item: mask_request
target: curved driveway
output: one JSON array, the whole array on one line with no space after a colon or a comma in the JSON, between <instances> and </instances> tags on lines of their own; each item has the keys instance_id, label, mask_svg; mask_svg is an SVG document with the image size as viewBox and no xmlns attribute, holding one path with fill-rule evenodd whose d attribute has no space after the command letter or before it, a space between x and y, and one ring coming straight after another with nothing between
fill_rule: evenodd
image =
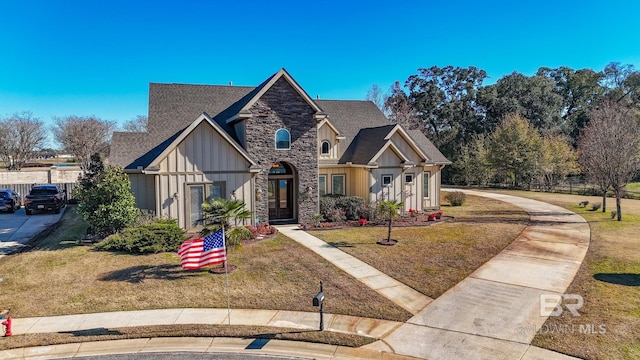
<instances>
[{"instance_id":1,"label":"curved driveway","mask_svg":"<svg viewBox=\"0 0 640 360\"><path fill-rule=\"evenodd\" d=\"M588 223L580 216L563 208L546 203L514 196L466 190L461 190L468 194L492 198L513 204L526 210L531 216L530 224L512 244L461 282L431 303L422 311L392 333L366 348L390 351L400 354L429 359L532 359L569 358L553 352L529 346L537 331L547 319L541 308L548 310L556 306L543 299L556 299L565 292L578 270L589 246L590 230Z\"/></svg>"}]
</instances>

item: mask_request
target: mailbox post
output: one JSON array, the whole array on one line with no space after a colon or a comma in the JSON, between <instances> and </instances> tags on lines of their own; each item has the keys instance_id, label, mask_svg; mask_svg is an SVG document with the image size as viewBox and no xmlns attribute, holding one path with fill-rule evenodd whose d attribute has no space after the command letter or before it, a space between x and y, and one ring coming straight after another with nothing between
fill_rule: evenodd
<instances>
[{"instance_id":1,"label":"mailbox post","mask_svg":"<svg viewBox=\"0 0 640 360\"><path fill-rule=\"evenodd\" d=\"M319 307L320 319L320 323L319 327L320 331L323 331L324 327L323 318L323 304L324 300L323 285L321 280L320 282L320 290L313 299L312 304L313 306L318 307Z\"/></svg>"}]
</instances>

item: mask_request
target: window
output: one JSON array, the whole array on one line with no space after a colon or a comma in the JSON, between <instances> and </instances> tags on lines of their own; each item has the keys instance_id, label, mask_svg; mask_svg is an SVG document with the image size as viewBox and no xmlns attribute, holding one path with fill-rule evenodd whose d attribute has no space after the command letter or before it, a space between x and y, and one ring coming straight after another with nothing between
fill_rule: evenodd
<instances>
[{"instance_id":1,"label":"window","mask_svg":"<svg viewBox=\"0 0 640 360\"><path fill-rule=\"evenodd\" d=\"M328 155L330 151L330 142L326 140L323 140L321 144L321 154L324 155Z\"/></svg>"},{"instance_id":2,"label":"window","mask_svg":"<svg viewBox=\"0 0 640 360\"><path fill-rule=\"evenodd\" d=\"M405 184L413 184L414 180L414 174L412 173L407 173L409 174L405 174Z\"/></svg>"},{"instance_id":3,"label":"window","mask_svg":"<svg viewBox=\"0 0 640 360\"><path fill-rule=\"evenodd\" d=\"M429 172L424 172L423 177L423 197L425 198L429 198L429 185L431 173Z\"/></svg>"},{"instance_id":4,"label":"window","mask_svg":"<svg viewBox=\"0 0 640 360\"><path fill-rule=\"evenodd\" d=\"M285 129L280 129L276 131L275 137L276 149L290 149L291 137L289 131Z\"/></svg>"},{"instance_id":5,"label":"window","mask_svg":"<svg viewBox=\"0 0 640 360\"><path fill-rule=\"evenodd\" d=\"M382 186L385 187L390 186L392 182L392 175L382 175Z\"/></svg>"},{"instance_id":6,"label":"window","mask_svg":"<svg viewBox=\"0 0 640 360\"><path fill-rule=\"evenodd\" d=\"M346 194L345 189L345 176L346 175L343 174L339 175L332 175L332 193L335 194L345 195Z\"/></svg>"},{"instance_id":7,"label":"window","mask_svg":"<svg viewBox=\"0 0 640 360\"><path fill-rule=\"evenodd\" d=\"M326 194L327 192L326 185L326 175L321 175L320 174L318 183L319 195L321 196Z\"/></svg>"},{"instance_id":8,"label":"window","mask_svg":"<svg viewBox=\"0 0 640 360\"><path fill-rule=\"evenodd\" d=\"M201 184L191 184L187 185L188 202L189 202L187 207L189 213L188 217L190 222L191 227L203 225L204 214L202 210L202 203L206 200L210 200L214 198L225 198L225 182L213 182L215 183Z\"/></svg>"}]
</instances>

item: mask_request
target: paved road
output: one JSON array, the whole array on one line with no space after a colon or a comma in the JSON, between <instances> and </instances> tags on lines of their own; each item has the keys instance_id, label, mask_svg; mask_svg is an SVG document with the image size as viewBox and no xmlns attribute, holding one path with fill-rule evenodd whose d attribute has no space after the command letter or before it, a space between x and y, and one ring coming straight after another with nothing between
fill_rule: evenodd
<instances>
[{"instance_id":1,"label":"paved road","mask_svg":"<svg viewBox=\"0 0 640 360\"><path fill-rule=\"evenodd\" d=\"M285 360L308 359L312 358L306 358L283 356L272 356L260 355L242 354L220 353L201 353L179 352L173 353L146 353L98 356L66 358L66 359L83 360L156 360Z\"/></svg>"}]
</instances>

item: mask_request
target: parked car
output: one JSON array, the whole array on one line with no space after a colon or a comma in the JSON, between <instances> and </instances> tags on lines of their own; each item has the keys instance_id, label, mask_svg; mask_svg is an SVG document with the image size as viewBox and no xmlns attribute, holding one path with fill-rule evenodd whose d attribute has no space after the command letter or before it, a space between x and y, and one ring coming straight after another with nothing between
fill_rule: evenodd
<instances>
[{"instance_id":1,"label":"parked car","mask_svg":"<svg viewBox=\"0 0 640 360\"><path fill-rule=\"evenodd\" d=\"M35 211L54 211L55 213L59 213L61 208L66 207L66 193L62 191L55 185L37 185L32 187L31 191L25 198L24 204L26 215L30 215Z\"/></svg>"},{"instance_id":2,"label":"parked car","mask_svg":"<svg viewBox=\"0 0 640 360\"><path fill-rule=\"evenodd\" d=\"M6 211L13 214L16 210L20 209L22 205L22 201L20 195L16 192L11 189L0 189L0 211Z\"/></svg>"}]
</instances>

